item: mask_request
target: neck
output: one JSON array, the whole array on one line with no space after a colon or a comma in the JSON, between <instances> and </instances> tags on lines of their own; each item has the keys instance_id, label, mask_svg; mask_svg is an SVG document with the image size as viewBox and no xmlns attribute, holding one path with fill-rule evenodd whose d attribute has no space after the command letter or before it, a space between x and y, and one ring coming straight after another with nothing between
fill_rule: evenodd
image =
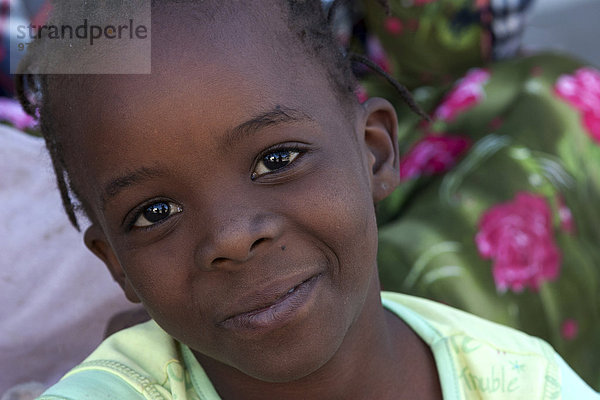
<instances>
[{"instance_id":1,"label":"neck","mask_svg":"<svg viewBox=\"0 0 600 400\"><path fill-rule=\"evenodd\" d=\"M254 379L233 368L201 355L196 355L216 389L223 399L269 399L276 398L297 399L316 398L314 399L365 398L393 399L404 393L413 393L418 386L417 395L406 398L441 398L441 394L437 397L424 397L421 386L426 385L426 391L435 388L439 391L439 384L433 358L429 349L404 322L381 306L379 279L374 278L364 306L358 318L348 332L339 349L329 361L318 370L298 380L284 383L271 383Z\"/></svg>"}]
</instances>

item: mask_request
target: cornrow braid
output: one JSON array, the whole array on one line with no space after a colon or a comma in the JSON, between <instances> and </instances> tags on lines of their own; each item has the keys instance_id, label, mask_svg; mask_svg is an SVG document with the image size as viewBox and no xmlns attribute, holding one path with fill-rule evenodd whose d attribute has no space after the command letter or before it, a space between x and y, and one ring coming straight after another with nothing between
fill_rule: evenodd
<instances>
[{"instance_id":1,"label":"cornrow braid","mask_svg":"<svg viewBox=\"0 0 600 400\"><path fill-rule=\"evenodd\" d=\"M77 208L71 198L70 194L72 191L71 186L68 182L68 176L61 150L60 144L54 137L49 140L46 140L46 145L53 160L53 166L57 181L57 183L65 210L72 225L79 231L80 227L76 215L76 210Z\"/></svg>"},{"instance_id":2,"label":"cornrow braid","mask_svg":"<svg viewBox=\"0 0 600 400\"><path fill-rule=\"evenodd\" d=\"M42 93L47 93L47 75L35 75L19 73L15 75L15 82L17 96L22 105L24 110L30 115L38 119L41 132L45 140L46 147L50 155L63 206L71 224L79 231L80 227L76 215L76 208L70 194L72 191L68 182L68 175L65 164L61 146L55 135L51 135L46 118L42 117L41 110L42 106L41 101L41 96L37 95L37 102L33 102L28 95L28 89L32 86L36 85L37 94Z\"/></svg>"},{"instance_id":3,"label":"cornrow braid","mask_svg":"<svg viewBox=\"0 0 600 400\"><path fill-rule=\"evenodd\" d=\"M286 0L289 15L288 24L297 35L308 54L321 61L329 74L329 79L346 100L356 102L355 91L357 81L352 70L352 63L359 62L382 76L396 88L403 99L413 111L425 119L430 119L416 103L408 90L368 58L350 52L339 45L333 35L333 25L335 14L340 8L348 4L352 0L333 0L326 14L321 0ZM52 161L53 167L64 208L72 225L80 231L77 213L82 210L89 218L91 211L78 193L77 188L72 185L64 157L63 148L54 129L50 113L46 110L49 102L48 80L50 76L36 73L36 63L44 62L43 51L48 51L47 43L43 43L45 39L35 39L28 49L15 76L17 96L26 112L37 119ZM108 0L99 0L91 2L81 1L81 12L92 14L103 12L105 7L118 6L127 2ZM387 0L373 0L378 2L389 14L389 4ZM188 2L194 4L194 0L168 0L174 3ZM71 8L63 6L61 12L71 12ZM166 3L152 0L152 6Z\"/></svg>"},{"instance_id":4,"label":"cornrow braid","mask_svg":"<svg viewBox=\"0 0 600 400\"><path fill-rule=\"evenodd\" d=\"M358 62L370 68L385 78L398 92L403 100L413 112L420 116L427 121L431 121L430 116L428 115L421 109L412 96L409 90L395 79L378 65L374 62L365 56L353 53L348 53L349 57L352 62Z\"/></svg>"}]
</instances>

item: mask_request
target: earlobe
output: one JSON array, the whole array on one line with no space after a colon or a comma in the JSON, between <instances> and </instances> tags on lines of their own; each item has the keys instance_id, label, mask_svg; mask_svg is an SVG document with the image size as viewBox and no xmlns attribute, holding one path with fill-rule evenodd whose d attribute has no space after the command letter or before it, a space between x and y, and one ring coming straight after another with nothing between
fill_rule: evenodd
<instances>
[{"instance_id":1,"label":"earlobe","mask_svg":"<svg viewBox=\"0 0 600 400\"><path fill-rule=\"evenodd\" d=\"M93 224L85 230L84 241L89 250L96 255L99 259L103 261L106 266L109 270L114 279L122 288L128 300L134 303L140 303L139 299L132 287L129 280L115 254L112 248L109 244L101 228L97 224Z\"/></svg>"},{"instance_id":2,"label":"earlobe","mask_svg":"<svg viewBox=\"0 0 600 400\"><path fill-rule=\"evenodd\" d=\"M400 182L397 134L398 125L396 113L393 107L387 100L380 98L371 98L363 104L366 114L364 133L364 140L369 153L369 165L371 169L371 174L372 192L374 203L381 201L394 191Z\"/></svg>"}]
</instances>

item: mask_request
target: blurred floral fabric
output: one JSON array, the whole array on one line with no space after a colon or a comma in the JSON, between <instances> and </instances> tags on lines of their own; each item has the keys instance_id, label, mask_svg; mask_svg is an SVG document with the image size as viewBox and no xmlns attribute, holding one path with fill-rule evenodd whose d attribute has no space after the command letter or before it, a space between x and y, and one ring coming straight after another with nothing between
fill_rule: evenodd
<instances>
[{"instance_id":1,"label":"blurred floral fabric","mask_svg":"<svg viewBox=\"0 0 600 400\"><path fill-rule=\"evenodd\" d=\"M564 56L545 54L518 57L515 44L522 29L523 14L531 1L491 2L513 4L501 12L486 0L391 1L391 14L387 16L377 2L364 1L367 54L401 82L412 88L415 99L432 115L432 122L419 121L380 76L365 75L358 96L381 96L393 101L400 115L401 185L378 209L380 232L379 267L384 289L403 292L437 300L546 339L591 386L600 391L600 191L600 70ZM498 53L512 58L499 61ZM374 42L376 51L367 49Z\"/></svg>"},{"instance_id":2,"label":"blurred floral fabric","mask_svg":"<svg viewBox=\"0 0 600 400\"><path fill-rule=\"evenodd\" d=\"M469 68L493 60L507 59L514 56L519 50L520 36L524 28L526 14L534 0L389 0L390 14L386 15L384 8L379 6L375 0L365 0L363 9L367 26L366 38L368 55L387 71L391 70L396 78L409 88L417 87L423 84L440 84L449 83ZM385 42L385 52L380 44L381 40ZM402 57L394 57L393 54L402 54Z\"/></svg>"}]
</instances>

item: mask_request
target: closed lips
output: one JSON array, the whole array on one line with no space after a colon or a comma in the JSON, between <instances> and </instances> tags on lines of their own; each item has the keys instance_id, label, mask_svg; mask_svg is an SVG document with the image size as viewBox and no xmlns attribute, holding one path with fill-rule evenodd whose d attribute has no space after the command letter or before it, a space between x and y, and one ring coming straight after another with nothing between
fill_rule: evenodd
<instances>
[{"instance_id":1,"label":"closed lips","mask_svg":"<svg viewBox=\"0 0 600 400\"><path fill-rule=\"evenodd\" d=\"M275 291L271 289L264 290L250 297L253 299L260 298L269 298L248 307L243 311L231 314L218 325L228 328L252 328L265 327L276 322L281 322L285 319L293 314L295 310L302 306L307 300L321 274L316 274L307 279L301 280L298 284L284 286L286 289ZM267 294L275 292L275 296Z\"/></svg>"}]
</instances>

